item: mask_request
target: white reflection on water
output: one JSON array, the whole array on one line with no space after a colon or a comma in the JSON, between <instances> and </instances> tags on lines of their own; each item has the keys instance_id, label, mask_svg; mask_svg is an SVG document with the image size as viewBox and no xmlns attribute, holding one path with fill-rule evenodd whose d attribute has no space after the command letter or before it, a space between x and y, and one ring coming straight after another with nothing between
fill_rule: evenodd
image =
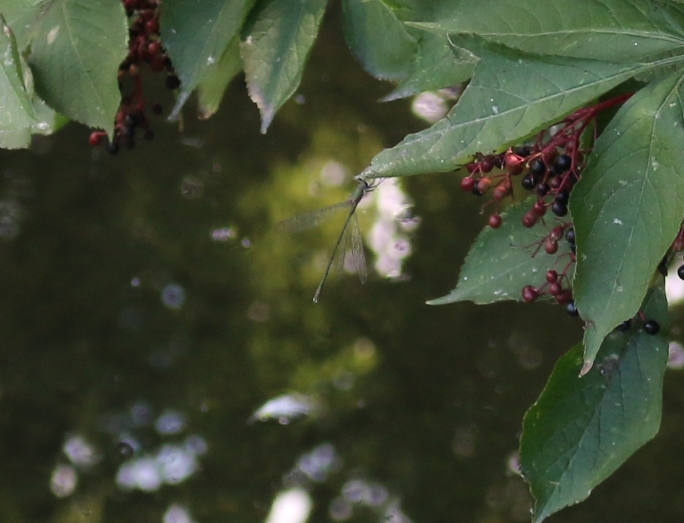
<instances>
[{"instance_id":1,"label":"white reflection on water","mask_svg":"<svg viewBox=\"0 0 684 523\"><path fill-rule=\"evenodd\" d=\"M670 341L668 349L668 359L667 368L674 370L681 370L684 366L684 346L680 343L676 341Z\"/></svg>"},{"instance_id":2,"label":"white reflection on water","mask_svg":"<svg viewBox=\"0 0 684 523\"><path fill-rule=\"evenodd\" d=\"M80 435L76 435L68 438L63 446L63 451L65 454L73 464L83 467L89 467L99 462L100 458L97 454L95 448L91 445Z\"/></svg>"},{"instance_id":3,"label":"white reflection on water","mask_svg":"<svg viewBox=\"0 0 684 523\"><path fill-rule=\"evenodd\" d=\"M335 521L343 521L352 517L354 512L358 507L373 510L381 520L402 523L409 523L410 519L402 512L400 498L391 494L387 488L380 483L357 477L355 472L352 477L344 482L338 495L329 504L328 511L330 518ZM331 443L322 443L308 452L303 454L299 457L295 466L284 478L284 487L293 490L309 488L312 484L326 482L332 475L341 473L343 466L343 460Z\"/></svg>"},{"instance_id":4,"label":"white reflection on water","mask_svg":"<svg viewBox=\"0 0 684 523\"><path fill-rule=\"evenodd\" d=\"M185 417L181 412L170 409L166 409L156 420L155 425L156 430L161 434L179 434L185 427L186 422Z\"/></svg>"},{"instance_id":5,"label":"white reflection on water","mask_svg":"<svg viewBox=\"0 0 684 523\"><path fill-rule=\"evenodd\" d=\"M161 301L166 307L177 310L182 308L186 299L185 289L181 285L174 283L170 283L163 288L161 292Z\"/></svg>"},{"instance_id":6,"label":"white reflection on water","mask_svg":"<svg viewBox=\"0 0 684 523\"><path fill-rule=\"evenodd\" d=\"M207 452L208 448L205 439L198 435L192 435L187 438L183 444L177 445L166 444L159 449L156 454L143 456L127 461L120 466L116 477L117 485L126 490L132 490L137 489L148 492L157 490L164 484L177 484L187 479L193 474L199 470L199 463L197 458Z\"/></svg>"},{"instance_id":7,"label":"white reflection on water","mask_svg":"<svg viewBox=\"0 0 684 523\"><path fill-rule=\"evenodd\" d=\"M411 110L418 117L430 123L434 123L445 117L456 99L460 96L462 90L460 86L456 86L458 87L442 89L438 91L431 91L418 94L413 98Z\"/></svg>"},{"instance_id":8,"label":"white reflection on water","mask_svg":"<svg viewBox=\"0 0 684 523\"><path fill-rule=\"evenodd\" d=\"M312 501L307 491L298 488L284 491L277 494L272 504L266 523L304 523L308 519L312 506Z\"/></svg>"},{"instance_id":9,"label":"white reflection on water","mask_svg":"<svg viewBox=\"0 0 684 523\"><path fill-rule=\"evenodd\" d=\"M168 509L163 516L163 523L194 523L190 515L188 510L184 507L177 504L172 504Z\"/></svg>"},{"instance_id":10,"label":"white reflection on water","mask_svg":"<svg viewBox=\"0 0 684 523\"><path fill-rule=\"evenodd\" d=\"M302 394L286 394L270 399L255 411L248 421L250 423L258 420L263 421L270 419L278 419L282 424L286 424L293 419L311 414L315 408L315 404L312 398Z\"/></svg>"},{"instance_id":11,"label":"white reflection on water","mask_svg":"<svg viewBox=\"0 0 684 523\"><path fill-rule=\"evenodd\" d=\"M677 271L679 264L677 264L671 268L666 279L666 294L669 308L681 304L684 300L684 282L677 276Z\"/></svg>"},{"instance_id":12,"label":"white reflection on water","mask_svg":"<svg viewBox=\"0 0 684 523\"><path fill-rule=\"evenodd\" d=\"M320 483L326 480L330 472L337 470L339 466L339 460L336 452L334 446L328 443L324 443L316 447L308 453L302 455L299 459L296 466L296 471L304 474L309 480Z\"/></svg>"},{"instance_id":13,"label":"white reflection on water","mask_svg":"<svg viewBox=\"0 0 684 523\"><path fill-rule=\"evenodd\" d=\"M50 488L54 495L58 497L67 497L73 493L78 483L78 475L75 469L71 465L57 465L53 471L50 482Z\"/></svg>"},{"instance_id":14,"label":"white reflection on water","mask_svg":"<svg viewBox=\"0 0 684 523\"><path fill-rule=\"evenodd\" d=\"M237 237L237 233L234 228L228 227L224 227L220 228L217 228L210 231L210 235L212 240L218 242L227 242L233 240Z\"/></svg>"},{"instance_id":15,"label":"white reflection on water","mask_svg":"<svg viewBox=\"0 0 684 523\"><path fill-rule=\"evenodd\" d=\"M404 261L411 255L412 247L409 234L419 226L419 220L411 215L411 210L413 203L406 193L400 187L396 178L384 179L373 191L373 199L377 212L374 223L367 236L368 245L375 255L375 269L380 275L394 279L406 279L406 275L402 273Z\"/></svg>"}]
</instances>

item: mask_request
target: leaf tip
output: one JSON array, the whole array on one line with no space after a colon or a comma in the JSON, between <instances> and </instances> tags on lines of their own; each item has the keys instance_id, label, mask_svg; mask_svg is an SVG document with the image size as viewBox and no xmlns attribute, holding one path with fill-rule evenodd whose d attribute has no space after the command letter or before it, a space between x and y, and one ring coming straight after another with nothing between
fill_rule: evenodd
<instances>
[{"instance_id":1,"label":"leaf tip","mask_svg":"<svg viewBox=\"0 0 684 523\"><path fill-rule=\"evenodd\" d=\"M580 378L587 374L592 368L593 366L593 360L585 360L581 369L579 375Z\"/></svg>"}]
</instances>

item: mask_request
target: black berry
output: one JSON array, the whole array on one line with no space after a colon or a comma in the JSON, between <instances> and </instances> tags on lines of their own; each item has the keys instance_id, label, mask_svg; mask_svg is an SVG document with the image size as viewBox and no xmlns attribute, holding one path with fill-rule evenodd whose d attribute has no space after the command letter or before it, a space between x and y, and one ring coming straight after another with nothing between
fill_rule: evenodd
<instances>
[{"instance_id":1,"label":"black berry","mask_svg":"<svg viewBox=\"0 0 684 523\"><path fill-rule=\"evenodd\" d=\"M546 183L541 182L543 183L539 183L536 187L536 190L537 194L541 197L543 197L547 195L550 189L549 185Z\"/></svg>"},{"instance_id":2,"label":"black berry","mask_svg":"<svg viewBox=\"0 0 684 523\"><path fill-rule=\"evenodd\" d=\"M560 174L569 170L572 164L572 158L566 154L562 154L556 158L553 164L552 168L555 173Z\"/></svg>"},{"instance_id":3,"label":"black berry","mask_svg":"<svg viewBox=\"0 0 684 523\"><path fill-rule=\"evenodd\" d=\"M566 215L568 211L567 206L566 204L561 202L555 201L553 205L552 206L552 212L557 216L562 217Z\"/></svg>"},{"instance_id":4,"label":"black berry","mask_svg":"<svg viewBox=\"0 0 684 523\"><path fill-rule=\"evenodd\" d=\"M528 190L532 190L536 187L536 182L535 178L533 174L529 174L522 178L521 184L524 189Z\"/></svg>"},{"instance_id":5,"label":"black berry","mask_svg":"<svg viewBox=\"0 0 684 523\"><path fill-rule=\"evenodd\" d=\"M631 320L628 319L623 322L616 327L616 330L620 332L624 332L628 331L631 325Z\"/></svg>"},{"instance_id":6,"label":"black berry","mask_svg":"<svg viewBox=\"0 0 684 523\"><path fill-rule=\"evenodd\" d=\"M567 313L571 316L578 316L579 312L576 306L574 301L569 301L571 302L567 303L566 308Z\"/></svg>"},{"instance_id":7,"label":"black berry","mask_svg":"<svg viewBox=\"0 0 684 523\"><path fill-rule=\"evenodd\" d=\"M541 159L537 158L532 161L529 166L529 172L535 175L540 176L545 174L547 167Z\"/></svg>"},{"instance_id":8,"label":"black berry","mask_svg":"<svg viewBox=\"0 0 684 523\"><path fill-rule=\"evenodd\" d=\"M561 190L556 194L555 201L558 202L563 203L567 203L569 199L569 191L565 190Z\"/></svg>"},{"instance_id":9,"label":"black berry","mask_svg":"<svg viewBox=\"0 0 684 523\"><path fill-rule=\"evenodd\" d=\"M512 148L512 151L516 154L522 157L526 157L530 155L532 151L530 147L528 146L516 146Z\"/></svg>"},{"instance_id":10,"label":"black berry","mask_svg":"<svg viewBox=\"0 0 684 523\"><path fill-rule=\"evenodd\" d=\"M677 273L680 279L684 280L684 264L677 269Z\"/></svg>"},{"instance_id":11,"label":"black berry","mask_svg":"<svg viewBox=\"0 0 684 523\"><path fill-rule=\"evenodd\" d=\"M119 147L118 143L114 142L109 142L111 143L108 143L106 148L108 153L112 155L116 155L119 151Z\"/></svg>"},{"instance_id":12,"label":"black berry","mask_svg":"<svg viewBox=\"0 0 684 523\"><path fill-rule=\"evenodd\" d=\"M565 233L565 237L569 244L575 244L576 239L575 234L574 228L570 227Z\"/></svg>"},{"instance_id":13,"label":"black berry","mask_svg":"<svg viewBox=\"0 0 684 523\"><path fill-rule=\"evenodd\" d=\"M173 74L169 74L166 78L165 83L166 87L171 90L177 89L180 85L180 80L177 75Z\"/></svg>"},{"instance_id":14,"label":"black berry","mask_svg":"<svg viewBox=\"0 0 684 523\"><path fill-rule=\"evenodd\" d=\"M655 335L660 331L660 327L659 323L655 320L650 320L646 321L643 327L645 332L650 335Z\"/></svg>"}]
</instances>

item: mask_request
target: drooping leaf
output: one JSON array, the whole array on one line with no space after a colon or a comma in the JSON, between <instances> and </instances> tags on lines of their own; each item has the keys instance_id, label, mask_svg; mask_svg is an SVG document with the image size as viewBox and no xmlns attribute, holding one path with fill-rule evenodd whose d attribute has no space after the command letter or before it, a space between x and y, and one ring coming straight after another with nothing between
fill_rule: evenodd
<instances>
[{"instance_id":1,"label":"drooping leaf","mask_svg":"<svg viewBox=\"0 0 684 523\"><path fill-rule=\"evenodd\" d=\"M372 161L371 166L360 175L365 178L400 176L452 170L470 160L475 153L503 150L553 123L634 75L651 67L651 64L613 64L598 61L524 55L499 46L492 49L482 46L476 51L480 59L475 68L473 78L456 105L446 117L423 131L409 135L397 145L378 154ZM465 46L467 42L461 39L457 44Z\"/></svg>"},{"instance_id":2,"label":"drooping leaf","mask_svg":"<svg viewBox=\"0 0 684 523\"><path fill-rule=\"evenodd\" d=\"M33 72L37 92L52 108L70 118L96 128L113 129L115 115L120 102L120 95L117 78L118 67L127 54L128 24L122 3L117 0L51 0L43 5L42 15L36 25L29 62Z\"/></svg>"},{"instance_id":3,"label":"drooping leaf","mask_svg":"<svg viewBox=\"0 0 684 523\"><path fill-rule=\"evenodd\" d=\"M577 375L583 365L583 349L581 345L575 347L559 360L541 396L525 415L520 448L520 468L535 500L533 522L537 523L566 506L577 503L588 497L592 489L613 473L626 459L657 434L661 418L663 377L668 357L668 344L663 335L649 335L644 332L642 321L635 320L628 331L611 333L604 341L593 369L581 378ZM667 325L668 315L663 280L648 294L643 307L646 318L658 320L663 330Z\"/></svg>"},{"instance_id":4,"label":"drooping leaf","mask_svg":"<svg viewBox=\"0 0 684 523\"><path fill-rule=\"evenodd\" d=\"M427 32L420 38L420 46L410 70L409 76L402 81L390 94L383 98L383 102L408 97L421 92L455 86L471 78L477 58L468 51L449 44L446 36Z\"/></svg>"},{"instance_id":5,"label":"drooping leaf","mask_svg":"<svg viewBox=\"0 0 684 523\"><path fill-rule=\"evenodd\" d=\"M0 147L13 149L27 147L30 142L30 127L38 122L31 100L31 95L27 90L23 77L22 66L14 35L0 13Z\"/></svg>"},{"instance_id":6,"label":"drooping leaf","mask_svg":"<svg viewBox=\"0 0 684 523\"><path fill-rule=\"evenodd\" d=\"M570 207L575 217L578 259L574 288L576 303L582 317L587 323L585 330L585 368L589 368L605 336L617 325L636 314L658 265L677 234L684 214L684 165L680 146L684 141L684 109L682 102L684 77L679 73L652 84L636 93L620 110L599 138L579 182L571 194Z\"/></svg>"},{"instance_id":7,"label":"drooping leaf","mask_svg":"<svg viewBox=\"0 0 684 523\"><path fill-rule=\"evenodd\" d=\"M29 45L32 30L34 23L39 19L40 7L44 0L3 0L0 12L5 17L6 23L11 29L16 39L19 50L22 51Z\"/></svg>"},{"instance_id":8,"label":"drooping leaf","mask_svg":"<svg viewBox=\"0 0 684 523\"><path fill-rule=\"evenodd\" d=\"M169 118L175 118L191 93L206 76L210 75L230 43L237 34L255 0L202 0L201 4L184 0L164 0L161 5L160 26L162 41L170 57L181 82L179 98Z\"/></svg>"},{"instance_id":9,"label":"drooping leaf","mask_svg":"<svg viewBox=\"0 0 684 523\"><path fill-rule=\"evenodd\" d=\"M321 21L326 8L327 0L272 0L258 5L255 22L247 29L247 35L241 46L249 94L260 110L262 122L260 132L265 133L278 109L283 105L296 90L300 83L308 54L316 38Z\"/></svg>"},{"instance_id":10,"label":"drooping leaf","mask_svg":"<svg viewBox=\"0 0 684 523\"><path fill-rule=\"evenodd\" d=\"M197 87L198 91L198 110L200 119L206 119L215 114L218 109L226 88L230 82L239 72L242 68L242 62L240 58L239 38L237 35L227 47L215 68L210 71L199 83Z\"/></svg>"},{"instance_id":11,"label":"drooping leaf","mask_svg":"<svg viewBox=\"0 0 684 523\"><path fill-rule=\"evenodd\" d=\"M500 228L496 229L485 227L474 243L462 267L456 288L447 295L438 299L430 300L428 304L437 305L463 301L472 301L478 304L485 304L505 300L515 300L522 301L522 288L527 285L539 288L545 285L546 270L555 269L560 273L569 262L570 246L563 238L559 243L558 253L551 255L547 254L541 244L552 228L539 222L533 228L527 228L522 225L522 217L532 206L537 197L531 197L502 214L503 222Z\"/></svg>"},{"instance_id":12,"label":"drooping leaf","mask_svg":"<svg viewBox=\"0 0 684 523\"><path fill-rule=\"evenodd\" d=\"M611 61L641 61L665 51L684 48L684 30L664 7L650 0L550 0L542 2L535 0L520 0L512 4L507 0L485 0L476 2L445 2L428 21L417 23L419 27L449 33L474 33L490 41L504 44L531 53L547 54L577 58Z\"/></svg>"},{"instance_id":13,"label":"drooping leaf","mask_svg":"<svg viewBox=\"0 0 684 523\"><path fill-rule=\"evenodd\" d=\"M344 0L343 5L344 27L345 39L352 52L367 72L379 79L394 80L399 80L407 77L411 63L418 47L416 39L408 32L407 28L389 3L382 0Z\"/></svg>"}]
</instances>

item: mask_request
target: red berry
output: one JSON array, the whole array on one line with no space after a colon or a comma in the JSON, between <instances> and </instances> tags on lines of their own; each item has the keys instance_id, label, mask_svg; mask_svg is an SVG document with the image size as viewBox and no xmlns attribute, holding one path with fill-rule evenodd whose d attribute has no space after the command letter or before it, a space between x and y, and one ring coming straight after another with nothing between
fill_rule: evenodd
<instances>
[{"instance_id":1,"label":"red berry","mask_svg":"<svg viewBox=\"0 0 684 523\"><path fill-rule=\"evenodd\" d=\"M147 50L150 56L151 57L158 56L161 52L161 44L157 41L153 41L148 45Z\"/></svg>"},{"instance_id":2,"label":"red berry","mask_svg":"<svg viewBox=\"0 0 684 523\"><path fill-rule=\"evenodd\" d=\"M571 291L567 290L563 290L562 292L555 296L556 301L561 304L568 303L572 301L573 300L572 293Z\"/></svg>"},{"instance_id":3,"label":"red berry","mask_svg":"<svg viewBox=\"0 0 684 523\"><path fill-rule=\"evenodd\" d=\"M481 172L486 173L487 173L491 172L494 166L493 161L488 157L481 161L480 164Z\"/></svg>"},{"instance_id":4,"label":"red berry","mask_svg":"<svg viewBox=\"0 0 684 523\"><path fill-rule=\"evenodd\" d=\"M532 211L535 215L539 217L544 216L547 210L547 207L545 203L541 200L537 200L534 205Z\"/></svg>"},{"instance_id":5,"label":"red berry","mask_svg":"<svg viewBox=\"0 0 684 523\"><path fill-rule=\"evenodd\" d=\"M504 165L507 171L512 175L517 175L521 173L524 169L525 163L524 159L520 156L516 154L510 153L505 156L504 161Z\"/></svg>"},{"instance_id":6,"label":"red berry","mask_svg":"<svg viewBox=\"0 0 684 523\"><path fill-rule=\"evenodd\" d=\"M549 293L553 296L557 296L563 292L563 289L560 283L554 282L549 285Z\"/></svg>"},{"instance_id":7,"label":"red berry","mask_svg":"<svg viewBox=\"0 0 684 523\"><path fill-rule=\"evenodd\" d=\"M95 131L90 134L89 139L89 144L94 147L100 145L102 142L103 138L106 134L100 131Z\"/></svg>"},{"instance_id":8,"label":"red berry","mask_svg":"<svg viewBox=\"0 0 684 523\"><path fill-rule=\"evenodd\" d=\"M482 177L477 183L477 189L483 194L489 189L492 183L490 178L486 177Z\"/></svg>"},{"instance_id":9,"label":"red berry","mask_svg":"<svg viewBox=\"0 0 684 523\"><path fill-rule=\"evenodd\" d=\"M544 243L544 247L545 251L549 254L555 254L558 250L558 242L549 238L546 239Z\"/></svg>"},{"instance_id":10,"label":"red berry","mask_svg":"<svg viewBox=\"0 0 684 523\"><path fill-rule=\"evenodd\" d=\"M526 212L522 219L522 223L524 227L529 228L533 227L537 221L538 217L536 213L532 210Z\"/></svg>"},{"instance_id":11,"label":"red berry","mask_svg":"<svg viewBox=\"0 0 684 523\"><path fill-rule=\"evenodd\" d=\"M498 214L494 214L489 217L488 221L488 225L493 229L498 229L502 224L502 219L500 215Z\"/></svg>"},{"instance_id":12,"label":"red berry","mask_svg":"<svg viewBox=\"0 0 684 523\"><path fill-rule=\"evenodd\" d=\"M535 302L538 297L538 293L536 289L530 285L528 285L523 288L522 293L523 300L528 303Z\"/></svg>"},{"instance_id":13,"label":"red berry","mask_svg":"<svg viewBox=\"0 0 684 523\"><path fill-rule=\"evenodd\" d=\"M557 271L553 270L549 270L546 274L546 281L550 283L555 283L558 279L558 275Z\"/></svg>"},{"instance_id":14,"label":"red berry","mask_svg":"<svg viewBox=\"0 0 684 523\"><path fill-rule=\"evenodd\" d=\"M461 181L461 188L462 190L467 192L471 192L475 185L475 181L473 177L471 176L465 176Z\"/></svg>"},{"instance_id":15,"label":"red berry","mask_svg":"<svg viewBox=\"0 0 684 523\"><path fill-rule=\"evenodd\" d=\"M564 232L564 228L561 226L555 226L551 231L548 237L554 240L560 240L563 236Z\"/></svg>"},{"instance_id":16,"label":"red berry","mask_svg":"<svg viewBox=\"0 0 684 523\"><path fill-rule=\"evenodd\" d=\"M507 192L505 188L502 188L499 184L493 191L492 195L493 199L498 201L503 199L507 196Z\"/></svg>"},{"instance_id":17,"label":"red berry","mask_svg":"<svg viewBox=\"0 0 684 523\"><path fill-rule=\"evenodd\" d=\"M145 24L145 29L146 33L150 35L153 34L158 34L159 32L159 25L157 19L155 18L156 19L148 20Z\"/></svg>"}]
</instances>

